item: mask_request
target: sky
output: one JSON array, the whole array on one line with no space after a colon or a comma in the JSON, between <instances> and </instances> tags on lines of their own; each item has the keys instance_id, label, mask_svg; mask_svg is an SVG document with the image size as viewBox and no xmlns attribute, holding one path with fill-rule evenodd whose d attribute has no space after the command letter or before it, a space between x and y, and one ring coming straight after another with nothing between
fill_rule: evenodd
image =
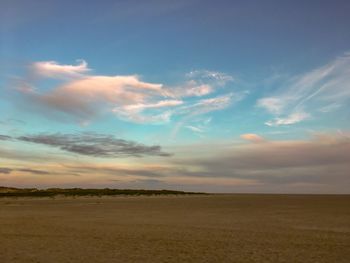
<instances>
[{"instance_id":1,"label":"sky","mask_svg":"<svg viewBox=\"0 0 350 263\"><path fill-rule=\"evenodd\" d=\"M280 1L212 1L186 0L106 1L0 0L0 185L22 187L71 187L168 189L228 193L324 193L329 194L350 193L350 15L350 2L340 0Z\"/></svg>"}]
</instances>

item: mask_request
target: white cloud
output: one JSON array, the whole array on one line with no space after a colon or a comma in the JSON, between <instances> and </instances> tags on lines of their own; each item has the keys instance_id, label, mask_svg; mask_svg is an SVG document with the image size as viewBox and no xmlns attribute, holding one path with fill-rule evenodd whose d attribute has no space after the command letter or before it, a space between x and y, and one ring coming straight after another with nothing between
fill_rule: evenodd
<instances>
[{"instance_id":1,"label":"white cloud","mask_svg":"<svg viewBox=\"0 0 350 263\"><path fill-rule=\"evenodd\" d=\"M227 108L235 102L239 101L243 98L245 94L238 94L230 93L224 95L206 99L199 100L198 102L188 105L180 107L176 114L184 116L175 126L171 134L172 134L173 139L183 126L188 122L192 120L195 116L204 115L210 113L214 111L222 110ZM211 122L211 118L208 118L204 124L206 125Z\"/></svg>"},{"instance_id":2,"label":"white cloud","mask_svg":"<svg viewBox=\"0 0 350 263\"><path fill-rule=\"evenodd\" d=\"M23 96L32 102L33 107L40 108L41 113L50 115L53 113L57 113L72 117L77 118L79 122L86 122L100 113L111 112L115 109L119 109L125 111L130 107L134 106L135 108L129 110L134 112L137 107L140 113L142 108L158 108L162 106L175 106L183 103L179 101L170 101L162 100L162 84L149 83L141 81L138 76L132 76L87 76L70 79L69 81L50 89L36 89L29 93L21 92ZM150 119L160 119L155 116ZM165 115L161 114L163 120ZM140 115L138 118L143 119ZM44 107L45 111L41 108Z\"/></svg>"},{"instance_id":3,"label":"white cloud","mask_svg":"<svg viewBox=\"0 0 350 263\"><path fill-rule=\"evenodd\" d=\"M160 113L154 113L150 115L143 114L143 111L151 109L156 109L174 107L183 104L183 101L179 100L163 100L155 103L145 104L140 103L128 105L124 107L117 107L112 110L119 118L130 121L138 123L162 123L169 122L172 115L172 111L168 110L164 112Z\"/></svg>"},{"instance_id":4,"label":"white cloud","mask_svg":"<svg viewBox=\"0 0 350 263\"><path fill-rule=\"evenodd\" d=\"M79 64L75 65L64 65L60 64L55 61L46 61L36 62L32 64L32 68L36 74L43 76L52 78L77 77L90 71L90 70L86 61L84 60L77 60Z\"/></svg>"},{"instance_id":5,"label":"white cloud","mask_svg":"<svg viewBox=\"0 0 350 263\"><path fill-rule=\"evenodd\" d=\"M233 99L238 100L239 95L235 96L231 93L225 95L212 98L204 99L201 100L195 103L188 106L183 106L182 111L190 114L191 116L205 114L214 111L221 110L226 108L232 103Z\"/></svg>"},{"instance_id":6,"label":"white cloud","mask_svg":"<svg viewBox=\"0 0 350 263\"><path fill-rule=\"evenodd\" d=\"M270 96L257 100L257 106L265 108L269 112L277 116L275 119L266 123L268 125L284 125L296 123L306 119L315 112L329 112L337 110L348 101L350 100L350 55L346 54L321 67L301 75L290 78L281 83L282 88ZM283 115L288 117L280 117Z\"/></svg>"},{"instance_id":7,"label":"white cloud","mask_svg":"<svg viewBox=\"0 0 350 263\"><path fill-rule=\"evenodd\" d=\"M193 97L200 97L208 95L214 93L218 88L222 88L229 82L235 81L233 77L227 74L219 72L214 71L202 70L196 70L190 72L186 74L188 80L183 84L176 87L167 87L164 91L166 95L174 98Z\"/></svg>"},{"instance_id":8,"label":"white cloud","mask_svg":"<svg viewBox=\"0 0 350 263\"><path fill-rule=\"evenodd\" d=\"M202 84L197 82L197 81L192 80L187 82L183 85L176 87L168 87L164 89L163 94L170 97L175 98L195 97L199 97L207 95L212 93L215 89L214 87L208 84Z\"/></svg>"},{"instance_id":9,"label":"white cloud","mask_svg":"<svg viewBox=\"0 0 350 263\"><path fill-rule=\"evenodd\" d=\"M278 117L272 120L266 122L265 124L269 126L274 126L289 125L297 123L302 121L305 120L310 117L310 115L306 113L302 112L296 112L284 117Z\"/></svg>"},{"instance_id":10,"label":"white cloud","mask_svg":"<svg viewBox=\"0 0 350 263\"><path fill-rule=\"evenodd\" d=\"M26 107L49 117L65 118L73 118L83 125L91 123L93 119L101 114L112 113L122 120L139 123L162 123L169 122L173 116L180 116L183 120L187 116L199 115L226 108L237 96L229 94L223 96L209 97L211 93L215 92L215 88L219 85L218 81L223 82L231 81L232 77L218 72L207 71L203 73L196 72L192 75L203 74L195 79L187 80L184 85L176 87L164 87L163 84L143 82L138 75L115 76L91 75L86 61L80 60L77 65L64 65L54 61L44 61L33 63L30 72L35 74L35 78L22 78L20 87L13 88L28 102ZM40 87L41 82L34 83L33 80L38 78L54 78L60 83L53 87ZM209 96L200 100L196 97ZM207 82L202 79L207 77ZM30 87L29 90L22 87Z\"/></svg>"},{"instance_id":11,"label":"white cloud","mask_svg":"<svg viewBox=\"0 0 350 263\"><path fill-rule=\"evenodd\" d=\"M112 111L118 118L126 121L143 124L163 124L169 122L172 116L172 111L167 111L160 113L156 113L148 114L139 112L129 111L117 108L114 108Z\"/></svg>"},{"instance_id":12,"label":"white cloud","mask_svg":"<svg viewBox=\"0 0 350 263\"><path fill-rule=\"evenodd\" d=\"M234 81L234 80L233 76L230 75L222 72L206 70L195 70L186 74L187 77L193 79L199 79L213 81L217 84L222 86L223 85L227 84L229 82Z\"/></svg>"},{"instance_id":13,"label":"white cloud","mask_svg":"<svg viewBox=\"0 0 350 263\"><path fill-rule=\"evenodd\" d=\"M166 107L175 106L183 104L183 101L179 100L163 100L155 103L145 104L139 104L129 105L125 107L124 108L124 109L132 111L141 111L145 109L159 108Z\"/></svg>"},{"instance_id":14,"label":"white cloud","mask_svg":"<svg viewBox=\"0 0 350 263\"><path fill-rule=\"evenodd\" d=\"M264 108L270 112L271 113L275 114L279 114L282 110L284 106L283 104L283 100L276 98L270 97L272 98L263 98L258 100L257 105Z\"/></svg>"},{"instance_id":15,"label":"white cloud","mask_svg":"<svg viewBox=\"0 0 350 263\"><path fill-rule=\"evenodd\" d=\"M213 91L213 88L209 85L204 84L194 87L192 87L187 90L187 96L203 96L209 94Z\"/></svg>"},{"instance_id":16,"label":"white cloud","mask_svg":"<svg viewBox=\"0 0 350 263\"><path fill-rule=\"evenodd\" d=\"M202 128L190 125L184 127L194 132L199 133L203 133L204 131Z\"/></svg>"}]
</instances>

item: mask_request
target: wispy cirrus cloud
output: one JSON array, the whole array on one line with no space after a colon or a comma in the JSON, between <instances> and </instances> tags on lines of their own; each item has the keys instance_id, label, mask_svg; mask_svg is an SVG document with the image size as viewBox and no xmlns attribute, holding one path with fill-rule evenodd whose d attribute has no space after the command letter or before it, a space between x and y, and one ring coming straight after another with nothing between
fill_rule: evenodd
<instances>
[{"instance_id":1,"label":"wispy cirrus cloud","mask_svg":"<svg viewBox=\"0 0 350 263\"><path fill-rule=\"evenodd\" d=\"M190 105L185 105L179 108L178 113L182 118L177 123L174 127L172 131L172 137L175 137L182 127L192 120L194 117L207 114L216 111L222 110L227 108L231 105L243 99L246 93L241 93L233 94L235 93L230 93L224 95L206 99L202 99L197 102Z\"/></svg>"},{"instance_id":2,"label":"wispy cirrus cloud","mask_svg":"<svg viewBox=\"0 0 350 263\"><path fill-rule=\"evenodd\" d=\"M189 125L184 127L196 133L202 133L204 132L203 128L194 126L193 125Z\"/></svg>"},{"instance_id":3,"label":"wispy cirrus cloud","mask_svg":"<svg viewBox=\"0 0 350 263\"><path fill-rule=\"evenodd\" d=\"M267 97L262 98L257 101L257 106L264 108L269 112L275 116L275 118L265 123L270 126L290 125L300 122L317 115L337 110L339 109L350 100L350 54L346 54L334 60L323 66L306 73L282 81L279 85L283 87Z\"/></svg>"},{"instance_id":4,"label":"wispy cirrus cloud","mask_svg":"<svg viewBox=\"0 0 350 263\"><path fill-rule=\"evenodd\" d=\"M130 110L140 111L145 109L160 108L172 106L177 106L183 104L183 101L179 100L162 100L164 101L159 101L155 103L145 104L142 103L138 104L131 105L125 106L125 109Z\"/></svg>"},{"instance_id":5,"label":"wispy cirrus cloud","mask_svg":"<svg viewBox=\"0 0 350 263\"><path fill-rule=\"evenodd\" d=\"M258 100L257 105L264 108L271 113L276 114L280 114L285 106L283 102L284 101L279 98L275 97L266 97L268 98L263 98Z\"/></svg>"},{"instance_id":6,"label":"wispy cirrus cloud","mask_svg":"<svg viewBox=\"0 0 350 263\"><path fill-rule=\"evenodd\" d=\"M227 84L229 82L235 81L234 77L228 74L222 72L207 70L193 70L186 74L187 77L191 79L195 79L198 81L204 81L209 82L216 85L217 86L223 86Z\"/></svg>"},{"instance_id":7,"label":"wispy cirrus cloud","mask_svg":"<svg viewBox=\"0 0 350 263\"><path fill-rule=\"evenodd\" d=\"M215 92L218 88L222 88L227 84L234 81L233 76L225 73L215 71L203 70L195 70L186 74L187 81L183 84L177 87L172 87L167 89L169 96L176 97L195 97L193 96L199 97L211 94Z\"/></svg>"},{"instance_id":8,"label":"wispy cirrus cloud","mask_svg":"<svg viewBox=\"0 0 350 263\"><path fill-rule=\"evenodd\" d=\"M197 136L201 138L204 138L206 133L208 133L209 132L211 128L210 126L212 119L211 117L207 118L199 118L196 120L191 120L191 124L190 125L186 125L183 127L191 131Z\"/></svg>"},{"instance_id":9,"label":"wispy cirrus cloud","mask_svg":"<svg viewBox=\"0 0 350 263\"><path fill-rule=\"evenodd\" d=\"M181 100L162 100L160 101L146 104L142 103L133 104L122 107L117 107L112 110L119 118L131 121L138 123L160 123L169 122L170 119L173 113L168 109L185 103ZM165 111L158 113L149 114L147 115L141 113L144 111L148 109L165 109Z\"/></svg>"},{"instance_id":10,"label":"wispy cirrus cloud","mask_svg":"<svg viewBox=\"0 0 350 263\"><path fill-rule=\"evenodd\" d=\"M201 97L212 93L215 91L215 87L209 84L203 83L198 83L198 82L194 80L190 80L179 86L173 87L167 87L165 90L165 94L170 97L175 98L198 97Z\"/></svg>"},{"instance_id":11,"label":"wispy cirrus cloud","mask_svg":"<svg viewBox=\"0 0 350 263\"><path fill-rule=\"evenodd\" d=\"M297 123L305 120L310 117L310 114L308 114L302 111L298 112L295 112L290 114L290 115L283 117L278 117L272 120L265 122L266 125L271 126L289 125Z\"/></svg>"},{"instance_id":12,"label":"wispy cirrus cloud","mask_svg":"<svg viewBox=\"0 0 350 263\"><path fill-rule=\"evenodd\" d=\"M194 82L188 82L189 87L186 88L185 95L187 97L195 96L199 97L207 95L213 92L214 88L211 86L207 84L202 84L198 85L198 84Z\"/></svg>"},{"instance_id":13,"label":"wispy cirrus cloud","mask_svg":"<svg viewBox=\"0 0 350 263\"><path fill-rule=\"evenodd\" d=\"M233 99L237 101L241 99L240 95L231 93L222 96L218 96L213 98L203 99L191 105L183 107L181 110L184 112L188 112L191 116L204 114L210 112L224 109L230 105L232 103Z\"/></svg>"}]
</instances>

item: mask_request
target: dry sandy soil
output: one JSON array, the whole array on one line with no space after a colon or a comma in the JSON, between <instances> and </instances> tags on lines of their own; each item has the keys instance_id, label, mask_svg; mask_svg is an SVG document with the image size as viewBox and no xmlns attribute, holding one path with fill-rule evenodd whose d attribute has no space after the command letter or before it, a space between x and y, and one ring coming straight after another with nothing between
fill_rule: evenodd
<instances>
[{"instance_id":1,"label":"dry sandy soil","mask_svg":"<svg viewBox=\"0 0 350 263\"><path fill-rule=\"evenodd\" d=\"M211 195L202 196L115 197L65 198L22 198L16 199L0 198L0 263L33 262L253 262L350 262L350 196L257 195Z\"/></svg>"}]
</instances>

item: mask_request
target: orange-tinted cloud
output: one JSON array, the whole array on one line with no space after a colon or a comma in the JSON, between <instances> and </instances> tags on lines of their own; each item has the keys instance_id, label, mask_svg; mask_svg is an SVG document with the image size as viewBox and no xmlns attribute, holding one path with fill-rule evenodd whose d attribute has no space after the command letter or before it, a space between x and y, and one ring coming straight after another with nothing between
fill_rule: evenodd
<instances>
[{"instance_id":1,"label":"orange-tinted cloud","mask_svg":"<svg viewBox=\"0 0 350 263\"><path fill-rule=\"evenodd\" d=\"M256 143L260 143L265 141L266 140L262 137L256 134L242 134L240 137L245 140Z\"/></svg>"}]
</instances>

